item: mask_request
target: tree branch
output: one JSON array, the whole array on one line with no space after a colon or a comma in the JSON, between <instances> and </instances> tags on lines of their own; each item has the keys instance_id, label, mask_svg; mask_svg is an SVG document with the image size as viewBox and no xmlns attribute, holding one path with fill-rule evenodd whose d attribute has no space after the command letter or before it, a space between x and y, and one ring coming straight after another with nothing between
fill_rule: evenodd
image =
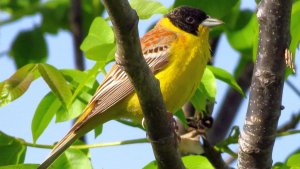
<instances>
[{"instance_id":1,"label":"tree branch","mask_svg":"<svg viewBox=\"0 0 300 169\"><path fill-rule=\"evenodd\" d=\"M73 39L75 60L76 69L82 70L86 69L84 67L84 63L83 54L81 50L80 51L80 46L82 42L83 38L82 18L81 13L81 0L71 0L70 20L71 31Z\"/></svg>"},{"instance_id":2,"label":"tree branch","mask_svg":"<svg viewBox=\"0 0 300 169\"><path fill-rule=\"evenodd\" d=\"M286 84L293 90L295 94L297 94L298 97L300 97L300 92L297 88L290 80L286 80Z\"/></svg>"},{"instance_id":3,"label":"tree branch","mask_svg":"<svg viewBox=\"0 0 300 169\"><path fill-rule=\"evenodd\" d=\"M220 152L216 151L209 143L204 137L203 139L203 146L205 153L206 154L204 154L213 166L218 169L228 169L231 167L227 166L227 165L223 160Z\"/></svg>"},{"instance_id":4,"label":"tree branch","mask_svg":"<svg viewBox=\"0 0 300 169\"><path fill-rule=\"evenodd\" d=\"M272 151L276 135L276 130L280 114L284 77L285 64L284 57L285 51L288 47L290 42L290 32L289 32L292 1L290 0L262 0L258 7L257 15L259 23L259 41L257 57L251 84L249 103L245 121L239 140L240 149L239 147L238 168L242 169L250 168L255 169L266 169L271 168L272 162Z\"/></svg>"},{"instance_id":5,"label":"tree branch","mask_svg":"<svg viewBox=\"0 0 300 169\"><path fill-rule=\"evenodd\" d=\"M280 127L277 129L277 133L279 133L287 131L291 129L295 129L298 124L299 124L300 120L300 112L297 113L292 115L290 120L288 121Z\"/></svg>"},{"instance_id":6,"label":"tree branch","mask_svg":"<svg viewBox=\"0 0 300 169\"><path fill-rule=\"evenodd\" d=\"M177 146L177 139L174 133L174 128L172 122L168 119L165 106L164 106L161 92L159 88L159 81L154 76L150 70L143 57L140 44L137 27L138 19L136 12L130 7L128 1L120 0L103 0L106 9L111 19L116 37L117 41L117 56L116 60L118 64L122 66L126 72L134 86L140 102L144 115L148 131L148 135L153 149L156 160L160 169L179 169L184 168L180 156Z\"/></svg>"}]
</instances>

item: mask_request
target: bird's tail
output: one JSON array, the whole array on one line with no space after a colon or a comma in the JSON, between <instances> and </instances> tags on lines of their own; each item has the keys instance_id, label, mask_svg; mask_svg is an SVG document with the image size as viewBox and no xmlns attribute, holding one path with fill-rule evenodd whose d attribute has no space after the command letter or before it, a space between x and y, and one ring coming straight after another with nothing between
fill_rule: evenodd
<instances>
[{"instance_id":1,"label":"bird's tail","mask_svg":"<svg viewBox=\"0 0 300 169\"><path fill-rule=\"evenodd\" d=\"M46 169L62 154L67 148L71 146L74 141L78 138L78 135L74 133L75 132L71 130L62 140L57 143L50 154L47 158L38 168L39 169Z\"/></svg>"},{"instance_id":2,"label":"bird's tail","mask_svg":"<svg viewBox=\"0 0 300 169\"><path fill-rule=\"evenodd\" d=\"M46 169L63 153L67 148L71 146L73 142L74 142L80 137L86 133L88 131L82 131L80 130L85 130L87 129L82 129L86 127L87 126L82 126L81 120L85 119L84 118L84 116L86 116L92 111L94 107L94 103L90 103L84 111L83 113L77 121L70 130L64 137L63 139L62 139L55 145L50 154L46 159L38 168L39 169Z\"/></svg>"}]
</instances>

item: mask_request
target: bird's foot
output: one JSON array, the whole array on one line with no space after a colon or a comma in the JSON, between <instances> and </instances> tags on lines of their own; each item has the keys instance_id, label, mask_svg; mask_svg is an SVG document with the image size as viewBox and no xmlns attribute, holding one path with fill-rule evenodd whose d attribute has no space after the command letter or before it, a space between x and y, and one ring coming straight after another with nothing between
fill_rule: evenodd
<instances>
[{"instance_id":1,"label":"bird's foot","mask_svg":"<svg viewBox=\"0 0 300 169\"><path fill-rule=\"evenodd\" d=\"M188 126L196 130L199 134L204 135L206 130L207 129L211 128L213 124L213 118L209 116L205 116L207 117L200 118L190 117L192 118L187 118Z\"/></svg>"}]
</instances>

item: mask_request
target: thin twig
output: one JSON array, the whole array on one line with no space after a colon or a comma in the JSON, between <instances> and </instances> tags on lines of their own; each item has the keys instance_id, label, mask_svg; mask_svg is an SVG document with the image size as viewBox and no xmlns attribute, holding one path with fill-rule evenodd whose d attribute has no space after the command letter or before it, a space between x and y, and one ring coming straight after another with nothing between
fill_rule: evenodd
<instances>
[{"instance_id":1,"label":"thin twig","mask_svg":"<svg viewBox=\"0 0 300 169\"><path fill-rule=\"evenodd\" d=\"M300 92L296 86L289 80L286 80L286 84L298 95L299 98L300 96Z\"/></svg>"},{"instance_id":2,"label":"thin twig","mask_svg":"<svg viewBox=\"0 0 300 169\"><path fill-rule=\"evenodd\" d=\"M203 139L203 147L205 151L205 155L210 162L215 168L220 169L230 169L229 165L228 167L227 165L223 160L220 152L216 151L209 143L206 139Z\"/></svg>"},{"instance_id":3,"label":"thin twig","mask_svg":"<svg viewBox=\"0 0 300 169\"><path fill-rule=\"evenodd\" d=\"M107 147L116 146L132 144L141 143L147 143L149 142L147 138L143 138L139 139L135 139L131 140L119 141L104 143L91 144L75 145L70 146L70 149L85 149L96 148ZM39 148L49 149L53 149L54 145L38 144L27 142L23 140L21 142L22 144L30 147Z\"/></svg>"}]
</instances>

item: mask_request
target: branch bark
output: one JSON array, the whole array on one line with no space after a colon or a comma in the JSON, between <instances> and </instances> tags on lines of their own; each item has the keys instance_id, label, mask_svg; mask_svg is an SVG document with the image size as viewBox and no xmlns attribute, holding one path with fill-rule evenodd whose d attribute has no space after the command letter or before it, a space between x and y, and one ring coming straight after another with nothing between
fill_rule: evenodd
<instances>
[{"instance_id":1,"label":"branch bark","mask_svg":"<svg viewBox=\"0 0 300 169\"><path fill-rule=\"evenodd\" d=\"M134 86L140 102L144 115L148 131L148 135L151 143L158 166L161 169L180 169L184 168L177 146L177 139L174 133L174 128L172 123L168 117L166 111L159 86L159 81L154 76L150 70L143 57L140 44L137 25L138 25L138 18L136 13L129 5L128 1L120 0L103 0L106 9L111 19L116 37L117 41L117 56L116 60L118 64L122 66L126 72Z\"/></svg>"},{"instance_id":2,"label":"branch bark","mask_svg":"<svg viewBox=\"0 0 300 169\"><path fill-rule=\"evenodd\" d=\"M290 41L290 35L289 28L291 12L292 0L262 0L258 7L257 15L259 23L259 43L256 64L255 66L251 85L249 103L246 117L239 141L240 149L239 147L238 168L242 169L250 168L254 169L269 169L272 165L272 151L275 140L277 124L280 114L284 77L285 64L284 59L285 49L288 48Z\"/></svg>"},{"instance_id":3,"label":"branch bark","mask_svg":"<svg viewBox=\"0 0 300 169\"><path fill-rule=\"evenodd\" d=\"M230 169L230 167L226 164L222 158L221 153L215 150L214 147L211 146L208 141L204 138L203 139L203 147L205 151L205 155L212 165L217 169Z\"/></svg>"}]
</instances>

